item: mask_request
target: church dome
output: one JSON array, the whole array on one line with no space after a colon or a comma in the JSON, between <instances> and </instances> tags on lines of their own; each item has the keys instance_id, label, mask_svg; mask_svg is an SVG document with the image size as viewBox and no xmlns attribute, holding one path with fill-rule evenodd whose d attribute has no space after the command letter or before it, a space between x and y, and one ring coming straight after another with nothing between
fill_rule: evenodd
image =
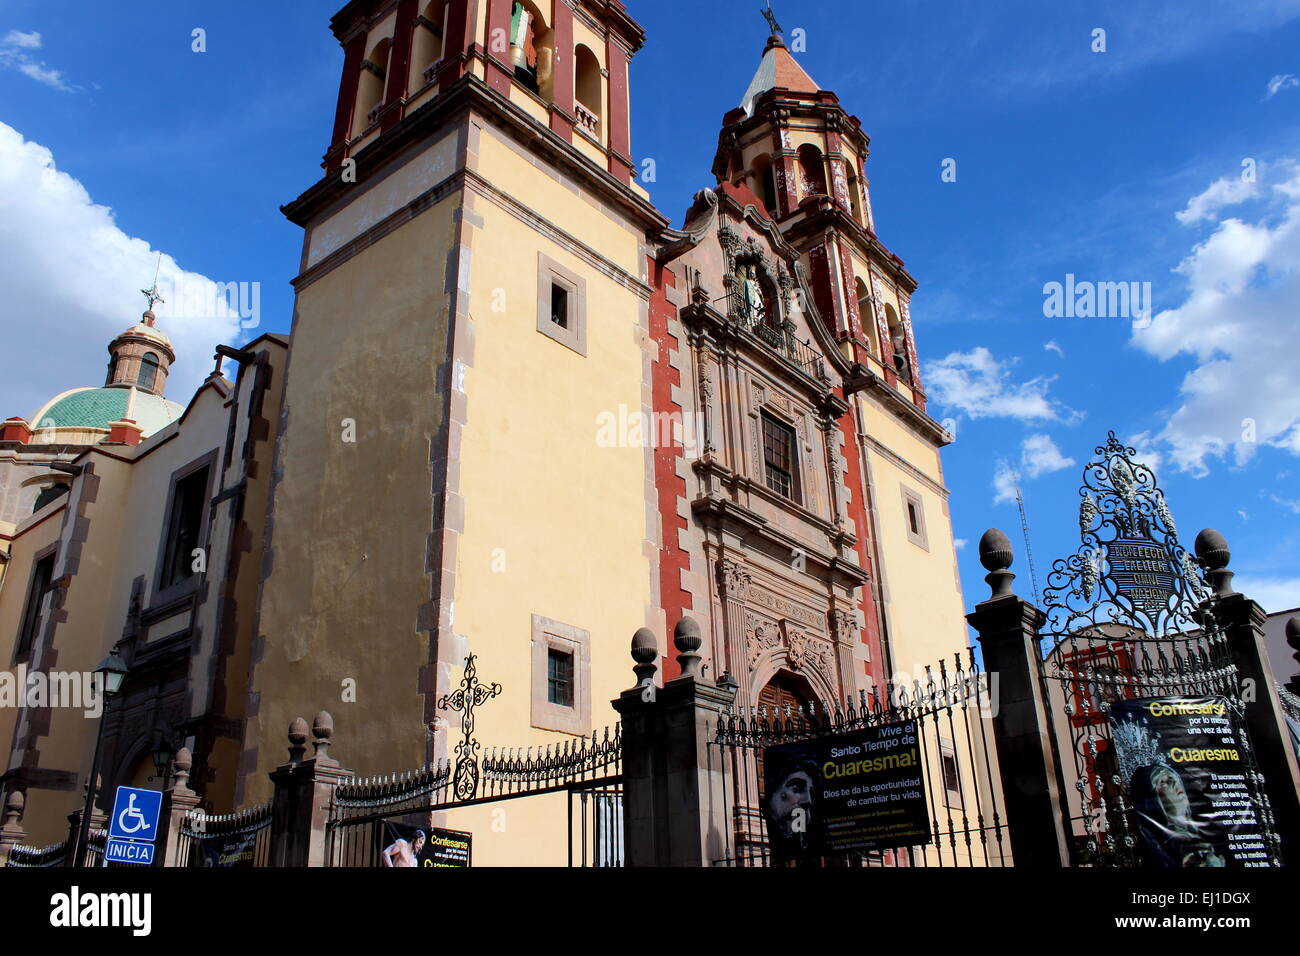
<instances>
[{"instance_id":1,"label":"church dome","mask_svg":"<svg viewBox=\"0 0 1300 956\"><path fill-rule=\"evenodd\" d=\"M146 437L179 419L184 410L182 406L159 396L138 389L117 387L87 388L72 389L47 402L31 419L32 428L38 432L49 429L86 430L108 430L111 423L128 417L138 424Z\"/></svg>"}]
</instances>

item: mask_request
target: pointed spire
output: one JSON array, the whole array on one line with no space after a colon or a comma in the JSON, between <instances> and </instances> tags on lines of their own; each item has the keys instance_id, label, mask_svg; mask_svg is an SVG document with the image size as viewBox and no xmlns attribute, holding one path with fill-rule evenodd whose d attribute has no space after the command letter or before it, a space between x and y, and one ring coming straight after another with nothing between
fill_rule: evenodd
<instances>
[{"instance_id":1,"label":"pointed spire","mask_svg":"<svg viewBox=\"0 0 1300 956\"><path fill-rule=\"evenodd\" d=\"M820 88L789 51L781 34L781 29L769 4L768 8L761 11L768 21L771 31L766 43L759 66L741 101L741 106L747 114L753 115L753 102L765 92L778 87L799 93L817 93Z\"/></svg>"}]
</instances>

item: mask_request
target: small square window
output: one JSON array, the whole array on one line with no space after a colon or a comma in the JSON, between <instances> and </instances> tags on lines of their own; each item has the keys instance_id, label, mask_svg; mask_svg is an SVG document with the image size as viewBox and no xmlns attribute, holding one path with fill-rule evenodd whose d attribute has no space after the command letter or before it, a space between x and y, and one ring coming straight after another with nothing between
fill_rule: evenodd
<instances>
[{"instance_id":1,"label":"small square window","mask_svg":"<svg viewBox=\"0 0 1300 956\"><path fill-rule=\"evenodd\" d=\"M565 707L573 707L573 654L552 648L548 652L548 685L547 689L548 703Z\"/></svg>"},{"instance_id":2,"label":"small square window","mask_svg":"<svg viewBox=\"0 0 1300 956\"><path fill-rule=\"evenodd\" d=\"M551 322L563 329L568 329L570 324L569 311L569 290L557 283L553 283L551 294Z\"/></svg>"},{"instance_id":3,"label":"small square window","mask_svg":"<svg viewBox=\"0 0 1300 956\"><path fill-rule=\"evenodd\" d=\"M579 275L544 254L539 252L536 330L581 355L586 356L586 282Z\"/></svg>"},{"instance_id":4,"label":"small square window","mask_svg":"<svg viewBox=\"0 0 1300 956\"><path fill-rule=\"evenodd\" d=\"M588 735L592 729L592 692L590 670L590 632L540 615L533 615L530 635L532 658L531 704L531 725L538 729L581 735Z\"/></svg>"},{"instance_id":5,"label":"small square window","mask_svg":"<svg viewBox=\"0 0 1300 956\"><path fill-rule=\"evenodd\" d=\"M919 493L904 486L901 491L905 517L905 532L909 541L928 551L928 535L926 525L924 503Z\"/></svg>"}]
</instances>

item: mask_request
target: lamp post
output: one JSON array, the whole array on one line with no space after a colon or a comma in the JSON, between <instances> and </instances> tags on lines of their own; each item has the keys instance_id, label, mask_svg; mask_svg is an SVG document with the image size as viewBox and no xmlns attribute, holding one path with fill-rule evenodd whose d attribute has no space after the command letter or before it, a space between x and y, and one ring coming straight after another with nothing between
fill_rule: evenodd
<instances>
[{"instance_id":1,"label":"lamp post","mask_svg":"<svg viewBox=\"0 0 1300 956\"><path fill-rule=\"evenodd\" d=\"M160 734L152 750L152 758L157 774L156 779L162 784L162 788L166 789L170 769L176 750L166 735Z\"/></svg>"},{"instance_id":2,"label":"lamp post","mask_svg":"<svg viewBox=\"0 0 1300 956\"><path fill-rule=\"evenodd\" d=\"M127 672L126 664L118 654L116 646L95 671L101 695L104 701L97 730L95 748L86 789L85 803L83 807L74 859L76 866L85 866L84 858L88 845L90 820L95 794L102 748L104 720L108 701L119 692Z\"/></svg>"}]
</instances>

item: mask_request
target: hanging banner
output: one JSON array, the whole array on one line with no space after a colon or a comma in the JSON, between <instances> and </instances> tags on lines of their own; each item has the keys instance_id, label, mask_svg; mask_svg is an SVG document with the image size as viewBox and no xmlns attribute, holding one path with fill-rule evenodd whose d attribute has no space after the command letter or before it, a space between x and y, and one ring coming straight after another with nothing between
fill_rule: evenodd
<instances>
[{"instance_id":1,"label":"hanging banner","mask_svg":"<svg viewBox=\"0 0 1300 956\"><path fill-rule=\"evenodd\" d=\"M1168 698L1116 701L1110 705L1109 719L1121 777L1136 818L1141 852L1148 865L1160 867L1270 867L1272 858L1248 781L1243 745L1224 697Z\"/></svg>"},{"instance_id":2,"label":"hanging banner","mask_svg":"<svg viewBox=\"0 0 1300 956\"><path fill-rule=\"evenodd\" d=\"M254 867L255 848L257 832L223 835L207 837L198 841L203 867L232 868Z\"/></svg>"},{"instance_id":3,"label":"hanging banner","mask_svg":"<svg viewBox=\"0 0 1300 956\"><path fill-rule=\"evenodd\" d=\"M472 833L428 827L424 828L384 821L385 845L381 851L380 864L386 867L441 867L466 868L470 866L472 841Z\"/></svg>"},{"instance_id":4,"label":"hanging banner","mask_svg":"<svg viewBox=\"0 0 1300 956\"><path fill-rule=\"evenodd\" d=\"M925 794L924 771L916 721L908 721L795 743L772 746L763 750L764 795L762 803L774 863L860 851L927 845L931 840L930 821Z\"/></svg>"}]
</instances>

